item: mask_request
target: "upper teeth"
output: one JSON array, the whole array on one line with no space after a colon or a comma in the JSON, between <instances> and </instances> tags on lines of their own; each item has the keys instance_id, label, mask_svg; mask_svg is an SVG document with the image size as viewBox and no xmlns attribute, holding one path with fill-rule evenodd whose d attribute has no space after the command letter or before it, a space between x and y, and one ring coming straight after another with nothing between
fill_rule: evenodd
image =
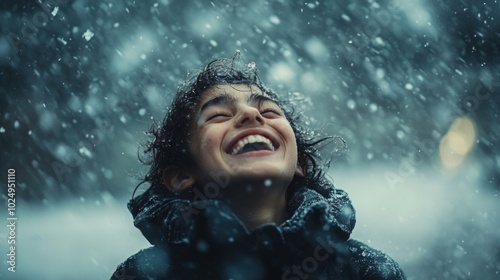
<instances>
[{"instance_id":1,"label":"upper teeth","mask_svg":"<svg viewBox=\"0 0 500 280\"><path fill-rule=\"evenodd\" d=\"M235 145L232 151L232 154L237 154L246 144L258 142L266 144L268 146L269 150L274 151L275 149L271 141L267 138L263 136L259 135L249 135L238 141Z\"/></svg>"}]
</instances>

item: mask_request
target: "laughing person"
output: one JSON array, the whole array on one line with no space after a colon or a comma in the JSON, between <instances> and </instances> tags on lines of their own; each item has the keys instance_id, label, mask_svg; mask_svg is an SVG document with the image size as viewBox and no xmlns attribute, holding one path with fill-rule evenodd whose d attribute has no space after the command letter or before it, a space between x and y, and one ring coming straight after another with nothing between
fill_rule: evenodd
<instances>
[{"instance_id":1,"label":"laughing person","mask_svg":"<svg viewBox=\"0 0 500 280\"><path fill-rule=\"evenodd\" d=\"M297 119L278 98L276 94L261 83L254 67L243 67L236 56L229 59L219 59L211 62L197 75L180 88L161 126L150 131L155 138L147 144L145 152L151 157L150 169L144 179L150 186L144 193L132 199L128 206L134 218L134 223L153 246L136 253L117 267L112 279L385 279L405 279L397 263L385 254L349 237L355 224L355 212L346 193L336 188L325 177L317 156L317 145L325 139L315 139L301 129Z\"/></svg>"}]
</instances>

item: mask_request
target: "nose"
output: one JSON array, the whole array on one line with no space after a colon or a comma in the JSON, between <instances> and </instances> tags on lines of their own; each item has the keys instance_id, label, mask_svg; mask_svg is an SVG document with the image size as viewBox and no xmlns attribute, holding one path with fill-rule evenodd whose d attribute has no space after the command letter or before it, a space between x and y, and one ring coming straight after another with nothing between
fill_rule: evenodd
<instances>
[{"instance_id":1,"label":"nose","mask_svg":"<svg viewBox=\"0 0 500 280\"><path fill-rule=\"evenodd\" d=\"M264 119L257 108L247 105L245 105L240 108L239 116L236 119L236 126L239 127L247 125L260 125L264 124Z\"/></svg>"}]
</instances>

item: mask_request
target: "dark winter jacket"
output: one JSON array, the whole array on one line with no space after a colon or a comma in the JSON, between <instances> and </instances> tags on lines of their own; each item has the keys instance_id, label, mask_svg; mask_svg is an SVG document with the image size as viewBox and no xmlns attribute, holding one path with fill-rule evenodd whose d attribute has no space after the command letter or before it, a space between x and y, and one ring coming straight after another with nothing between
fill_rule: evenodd
<instances>
[{"instance_id":1,"label":"dark winter jacket","mask_svg":"<svg viewBox=\"0 0 500 280\"><path fill-rule=\"evenodd\" d=\"M128 206L134 217L134 223L153 246L140 251L129 258L117 268L111 279L245 279L287 279L291 280L308 279L404 279L403 273L397 264L385 254L357 241L348 239L355 224L355 212L346 193L326 183L320 186L298 188L288 201L289 218L282 225L268 224L249 232L228 206L218 200L204 200L192 201L182 197L173 197L160 188L152 188L130 202Z\"/></svg>"}]
</instances>

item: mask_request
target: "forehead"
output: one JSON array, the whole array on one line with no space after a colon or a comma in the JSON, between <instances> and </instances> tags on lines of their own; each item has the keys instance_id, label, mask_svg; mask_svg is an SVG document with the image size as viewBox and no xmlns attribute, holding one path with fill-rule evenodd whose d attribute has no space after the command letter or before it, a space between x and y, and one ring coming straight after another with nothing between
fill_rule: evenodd
<instances>
[{"instance_id":1,"label":"forehead","mask_svg":"<svg viewBox=\"0 0 500 280\"><path fill-rule=\"evenodd\" d=\"M201 97L198 108L199 107L209 100L220 95L229 95L233 96L237 100L241 99L245 99L251 94L264 95L260 89L256 85L240 84L227 84L225 85L216 85L209 88L202 93Z\"/></svg>"}]
</instances>

